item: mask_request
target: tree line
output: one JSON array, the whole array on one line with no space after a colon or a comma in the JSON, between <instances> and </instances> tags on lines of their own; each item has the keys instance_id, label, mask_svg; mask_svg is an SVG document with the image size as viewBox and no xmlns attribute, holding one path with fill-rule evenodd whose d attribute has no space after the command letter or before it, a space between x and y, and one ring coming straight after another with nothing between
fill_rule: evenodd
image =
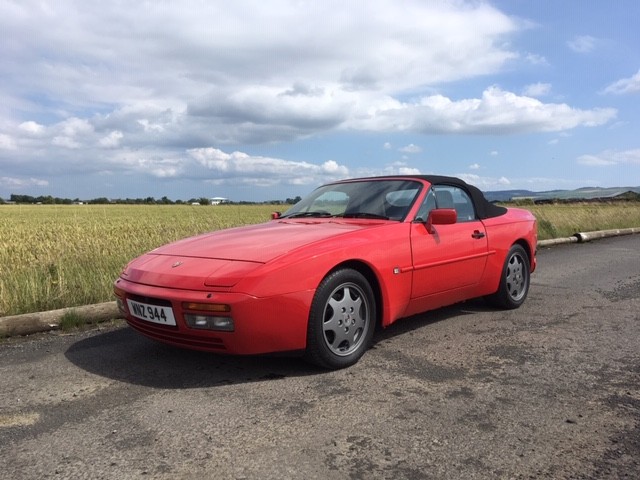
<instances>
[{"instance_id":1,"label":"tree line","mask_svg":"<svg viewBox=\"0 0 640 480\"><path fill-rule=\"evenodd\" d=\"M159 199L153 197L139 198L111 199L104 197L100 197L88 200L72 199L49 196L36 196L11 194L9 200L10 203L26 204L62 205L82 204L116 204L139 205L188 205L192 204L209 205L211 199L204 197L194 198L184 201L179 199L174 201L165 196ZM241 205L270 204L285 204L292 205L300 201L301 197L297 197L284 200L273 200L261 202L237 201L225 201L224 204ZM0 197L0 204L7 202Z\"/></svg>"}]
</instances>

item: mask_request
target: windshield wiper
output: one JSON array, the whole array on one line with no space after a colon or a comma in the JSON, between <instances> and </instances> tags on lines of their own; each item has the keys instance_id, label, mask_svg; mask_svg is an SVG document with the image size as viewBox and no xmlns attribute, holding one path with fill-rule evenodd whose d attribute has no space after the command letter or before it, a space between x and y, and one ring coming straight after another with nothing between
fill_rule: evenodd
<instances>
[{"instance_id":1,"label":"windshield wiper","mask_svg":"<svg viewBox=\"0 0 640 480\"><path fill-rule=\"evenodd\" d=\"M355 212L351 213L346 213L342 215L341 216L341 217L346 218L357 218L378 219L389 220L389 217L377 214L365 212Z\"/></svg>"},{"instance_id":2,"label":"windshield wiper","mask_svg":"<svg viewBox=\"0 0 640 480\"><path fill-rule=\"evenodd\" d=\"M325 211L308 211L306 212L299 212L293 213L289 215L284 215L280 218L301 218L305 217L312 218L328 218L334 216L330 213Z\"/></svg>"}]
</instances>

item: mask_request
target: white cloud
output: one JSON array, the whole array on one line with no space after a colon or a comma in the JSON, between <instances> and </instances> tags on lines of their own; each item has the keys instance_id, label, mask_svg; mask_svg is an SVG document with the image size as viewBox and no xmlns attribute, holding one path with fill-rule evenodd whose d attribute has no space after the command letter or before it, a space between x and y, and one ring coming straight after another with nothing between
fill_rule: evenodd
<instances>
[{"instance_id":1,"label":"white cloud","mask_svg":"<svg viewBox=\"0 0 640 480\"><path fill-rule=\"evenodd\" d=\"M524 88L523 93L525 96L538 97L549 95L551 91L551 84L547 83L542 83L538 82L538 83L528 85Z\"/></svg>"},{"instance_id":2,"label":"white cloud","mask_svg":"<svg viewBox=\"0 0 640 480\"><path fill-rule=\"evenodd\" d=\"M557 189L574 189L597 183L597 181L593 179L559 178L537 177L521 177L519 178L508 178L508 189L527 189L537 191L545 191ZM496 189L501 190L506 189L498 183L499 179L494 179L495 181Z\"/></svg>"},{"instance_id":3,"label":"white cloud","mask_svg":"<svg viewBox=\"0 0 640 480\"><path fill-rule=\"evenodd\" d=\"M616 117L616 110L609 108L585 110L573 108L566 104L545 103L529 96L520 96L493 86L485 90L481 98L453 99L440 95L423 96L404 102L378 92L362 92L344 91L335 86L323 90L323 94L306 97L302 94L282 100L280 90L263 87L253 87L236 95L219 92L194 106L190 106L184 122L197 121L211 126L213 138L217 143L248 141L255 142L292 139L330 130L390 132L481 134L502 134L559 131L584 126L598 126ZM543 83L536 87L539 94L549 89Z\"/></svg>"},{"instance_id":4,"label":"white cloud","mask_svg":"<svg viewBox=\"0 0 640 480\"><path fill-rule=\"evenodd\" d=\"M181 162L172 159L144 158L138 158L136 161L137 167L141 172L148 173L157 178L172 178L177 177L181 174L182 170Z\"/></svg>"},{"instance_id":5,"label":"white cloud","mask_svg":"<svg viewBox=\"0 0 640 480\"><path fill-rule=\"evenodd\" d=\"M477 163L476 163L469 165L468 169L469 168L471 170L478 170L482 167Z\"/></svg>"},{"instance_id":6,"label":"white cloud","mask_svg":"<svg viewBox=\"0 0 640 480\"><path fill-rule=\"evenodd\" d=\"M145 118L143 119L138 119L136 120L139 125L141 125L146 133L162 133L165 129L165 128L162 124L152 123L149 120Z\"/></svg>"},{"instance_id":7,"label":"white cloud","mask_svg":"<svg viewBox=\"0 0 640 480\"><path fill-rule=\"evenodd\" d=\"M6 134L0 134L0 149L7 150L15 150L17 149L17 145L15 139L10 136Z\"/></svg>"},{"instance_id":8,"label":"white cloud","mask_svg":"<svg viewBox=\"0 0 640 480\"><path fill-rule=\"evenodd\" d=\"M231 124L250 126L285 126L297 129L301 135L307 132L330 129L340 125L348 118L348 114L356 107L358 96L354 93L341 90L335 86L322 88L320 92L289 94L285 88L260 85L246 85L243 89L230 90L217 90L188 106L188 116Z\"/></svg>"},{"instance_id":9,"label":"white cloud","mask_svg":"<svg viewBox=\"0 0 640 480\"><path fill-rule=\"evenodd\" d=\"M310 3L287 0L277 0L270 5L240 0L224 8L208 3L134 4L121 8L118 4L104 3L97 12L92 4L78 1L62 6L26 3L15 6L0 22L0 27L14 42L4 54L3 84L12 87L11 95L28 99L32 110L62 119L42 128L49 129L50 144L69 149L84 145L133 147L154 142L183 147L207 144L258 143L292 140L334 129L351 129L394 110L396 96L408 90L494 73L519 56L506 40L522 26L489 4L408 0L400 10L392 0L371 0L366 7L334 1ZM385 130L401 131L408 119L399 118ZM35 104L30 97L57 99L54 106ZM39 121L22 122L24 133L37 131ZM114 130L124 134L119 143L108 135Z\"/></svg>"},{"instance_id":10,"label":"white cloud","mask_svg":"<svg viewBox=\"0 0 640 480\"><path fill-rule=\"evenodd\" d=\"M4 134L0 142L5 149L26 145L30 148L18 149L15 158L26 158L30 152L48 151L47 158L55 157L76 172L115 171L140 173L158 178L194 178L188 164L197 158L191 153L185 159L182 152L198 152L202 145L219 145L250 139L263 142L297 138L329 131L411 132L429 134L508 134L526 132L554 131L602 124L615 117L615 109L578 110L563 104L550 104L492 87L486 90L480 98L454 100L441 95L431 95L404 102L373 92L364 93L336 91L340 109L331 103L330 89L317 90L298 87L295 94L289 92L284 95L293 99L278 112L278 95L270 97L266 92L277 92L267 89L251 90L259 96L251 97L251 109L245 104L240 111L229 108L218 111L218 117L200 118L151 105L118 109L107 115L96 115L88 119L72 117L48 126L24 122L16 126L12 136ZM252 170L245 183L252 177L265 184L311 184L313 175L330 179L347 177L350 173L346 166L327 165L324 170L309 162L293 162L298 170L307 172L290 178L284 173L290 164L286 161L256 156L245 159L237 155L232 160L207 167L219 171L243 167L243 173ZM421 152L419 145L409 144L399 150L407 154ZM43 155L30 155L30 159L49 169ZM400 168L397 173L416 171L412 166ZM241 182L237 174L232 176L235 182ZM38 170L37 163L33 163L34 172ZM85 162L89 154L93 162ZM313 98L304 97L308 91ZM321 113L313 118L315 110Z\"/></svg>"},{"instance_id":11,"label":"white cloud","mask_svg":"<svg viewBox=\"0 0 640 480\"><path fill-rule=\"evenodd\" d=\"M254 156L238 151L228 153L216 148L208 147L188 150L189 156L206 169L204 175L209 174L208 182L217 185L225 184L246 185L265 187L279 185L313 185L346 178L387 175L416 175L422 173L419 169L411 166L403 161L397 161L379 168L371 167L359 167L352 171L334 160L329 160L319 164L314 164L309 162L288 160L277 158Z\"/></svg>"},{"instance_id":12,"label":"white cloud","mask_svg":"<svg viewBox=\"0 0 640 480\"><path fill-rule=\"evenodd\" d=\"M479 188L484 191L498 189L503 189L507 186L511 186L512 182L507 178L503 176L498 178L492 177L486 177L475 174L463 173L458 173L453 175L462 179L466 182Z\"/></svg>"},{"instance_id":13,"label":"white cloud","mask_svg":"<svg viewBox=\"0 0 640 480\"><path fill-rule=\"evenodd\" d=\"M295 0L275 0L269 3L239 0L223 7L216 3L185 1L177 3L132 3L123 8L121 4L108 2L98 5L78 0L63 4L41 4L28 0L4 11L0 26L6 37L14 40L2 54L30 66L30 75L22 77L14 62L4 62L3 73L19 91L38 91L47 97L61 99L64 106L98 106L128 104L155 99L172 108L224 87L262 84L277 88L295 80L291 93L301 92L306 96L328 83L342 85L346 90L377 89L396 91L422 84L427 78L432 84L492 73L517 56L505 40L520 28L516 21L486 3L404 1L401 9L393 0L371 0L364 9L358 4L331 0L323 2L302 2Z\"/></svg>"},{"instance_id":14,"label":"white cloud","mask_svg":"<svg viewBox=\"0 0 640 480\"><path fill-rule=\"evenodd\" d=\"M321 165L322 172L329 174L348 175L348 169L345 167L340 165L333 160L328 160Z\"/></svg>"},{"instance_id":15,"label":"white cloud","mask_svg":"<svg viewBox=\"0 0 640 480\"><path fill-rule=\"evenodd\" d=\"M493 150L490 152L490 156L494 156L494 157L499 155L499 152L497 150Z\"/></svg>"},{"instance_id":16,"label":"white cloud","mask_svg":"<svg viewBox=\"0 0 640 480\"><path fill-rule=\"evenodd\" d=\"M419 169L414 167L409 166L406 162L398 161L386 166L380 171L375 171L370 174L372 175L418 175L421 173Z\"/></svg>"},{"instance_id":17,"label":"white cloud","mask_svg":"<svg viewBox=\"0 0 640 480\"><path fill-rule=\"evenodd\" d=\"M636 74L629 78L621 79L613 83L606 87L604 91L605 93L620 94L636 93L640 92L640 69Z\"/></svg>"},{"instance_id":18,"label":"white cloud","mask_svg":"<svg viewBox=\"0 0 640 480\"><path fill-rule=\"evenodd\" d=\"M578 163L588 166L601 166L624 165L640 165L640 149L633 149L622 151L612 150L607 150L597 154L585 154L577 158Z\"/></svg>"},{"instance_id":19,"label":"white cloud","mask_svg":"<svg viewBox=\"0 0 640 480\"><path fill-rule=\"evenodd\" d=\"M132 4L125 9L107 2L96 11L91 3L77 1L63 7L24 3L7 12L0 25L8 37L15 39L2 72L14 96L55 98L59 104L52 107L31 105L62 117L51 137L60 137L55 144L75 149L80 144L117 147L115 138L107 136L114 131L124 133L118 144L128 148L151 142L183 147L204 144L256 143L291 140L335 129L348 130L491 133L492 126L481 126L514 107L500 104L498 113L484 103L487 118L481 119L469 104L480 101L442 98L456 108L461 118L438 111L435 95L418 102L398 102L399 95L448 82L495 73L522 55L510 47L509 37L530 26L484 3L405 1L401 10L393 0L371 0L366 7L334 1L308 3L289 0L274 0L270 5L240 0L222 9L215 4ZM498 128L519 131L538 131L537 122L514 115L512 125ZM22 123L32 134L40 123L32 120ZM98 111L81 118L80 111ZM542 130L566 128L542 125ZM543 61L529 53L530 61ZM443 115L446 123L437 126Z\"/></svg>"},{"instance_id":20,"label":"white cloud","mask_svg":"<svg viewBox=\"0 0 640 480\"><path fill-rule=\"evenodd\" d=\"M522 189L527 189L537 191L544 191L556 189L574 189L597 183L597 181L593 179L559 178L537 177L522 177L500 176L496 177L465 173L451 174L461 178L471 185L475 185L483 191Z\"/></svg>"},{"instance_id":21,"label":"white cloud","mask_svg":"<svg viewBox=\"0 0 640 480\"><path fill-rule=\"evenodd\" d=\"M105 148L115 148L119 146L121 141L124 136L122 132L118 131L111 131L108 135L104 137L99 140L100 145Z\"/></svg>"},{"instance_id":22,"label":"white cloud","mask_svg":"<svg viewBox=\"0 0 640 480\"><path fill-rule=\"evenodd\" d=\"M34 178L20 178L8 177L4 176L0 178L0 186L8 188L13 188L18 189L30 187L35 186L39 187L42 186L48 186L49 182L45 180Z\"/></svg>"},{"instance_id":23,"label":"white cloud","mask_svg":"<svg viewBox=\"0 0 640 480\"><path fill-rule=\"evenodd\" d=\"M33 135L38 135L44 132L44 126L33 121L28 121L20 124L19 129L28 134Z\"/></svg>"},{"instance_id":24,"label":"white cloud","mask_svg":"<svg viewBox=\"0 0 640 480\"><path fill-rule=\"evenodd\" d=\"M609 108L598 108L590 110L575 109L565 104L547 104L533 98L520 96L496 87L491 87L483 92L482 98L455 100L439 95L423 97L414 103L391 102L385 105L368 118L354 118L348 124L353 128L377 131L409 131L427 134L445 133L474 134L504 134L560 131L581 126L595 126L604 124L616 117L616 110Z\"/></svg>"},{"instance_id":25,"label":"white cloud","mask_svg":"<svg viewBox=\"0 0 640 480\"><path fill-rule=\"evenodd\" d=\"M422 152L422 148L418 146L413 144L409 144L399 149L400 152L413 154Z\"/></svg>"},{"instance_id":26,"label":"white cloud","mask_svg":"<svg viewBox=\"0 0 640 480\"><path fill-rule=\"evenodd\" d=\"M575 52L583 54L591 52L595 47L598 39L588 35L583 35L581 36L577 36L573 38L567 42L568 47Z\"/></svg>"},{"instance_id":27,"label":"white cloud","mask_svg":"<svg viewBox=\"0 0 640 480\"><path fill-rule=\"evenodd\" d=\"M383 145L383 149L388 150L389 150L393 147L392 146L390 142L385 142Z\"/></svg>"},{"instance_id":28,"label":"white cloud","mask_svg":"<svg viewBox=\"0 0 640 480\"><path fill-rule=\"evenodd\" d=\"M82 145L76 141L72 138L64 136L55 136L52 140L52 145L68 149L77 149Z\"/></svg>"},{"instance_id":29,"label":"white cloud","mask_svg":"<svg viewBox=\"0 0 640 480\"><path fill-rule=\"evenodd\" d=\"M75 117L71 117L60 122L47 129L48 134L52 136L50 141L53 146L60 147L66 149L78 149L84 145L90 143L95 129L88 119L82 119ZM31 125L31 131L28 133L33 133L33 125ZM44 135L40 134L39 136L44 138Z\"/></svg>"},{"instance_id":30,"label":"white cloud","mask_svg":"<svg viewBox=\"0 0 640 480\"><path fill-rule=\"evenodd\" d=\"M525 57L526 61L531 64L535 66L548 66L549 64L546 58L545 57L538 54L528 53Z\"/></svg>"},{"instance_id":31,"label":"white cloud","mask_svg":"<svg viewBox=\"0 0 640 480\"><path fill-rule=\"evenodd\" d=\"M343 178L349 175L348 167L339 164L333 160L329 160L319 165L301 161L295 161L259 156L253 156L238 151L227 153L219 149L209 147L205 148L190 149L186 152L198 163L204 167L215 177L221 177L232 180L240 184L251 184L265 186L280 184L304 185Z\"/></svg>"},{"instance_id":32,"label":"white cloud","mask_svg":"<svg viewBox=\"0 0 640 480\"><path fill-rule=\"evenodd\" d=\"M407 175L418 175L422 172L417 168L411 167L399 167L398 169L388 173L388 174Z\"/></svg>"},{"instance_id":33,"label":"white cloud","mask_svg":"<svg viewBox=\"0 0 640 480\"><path fill-rule=\"evenodd\" d=\"M419 175L422 173L420 169L415 167L410 166L406 161L395 161L380 168L372 167L360 167L354 170L350 176L351 177L364 177L373 176L396 175Z\"/></svg>"},{"instance_id":34,"label":"white cloud","mask_svg":"<svg viewBox=\"0 0 640 480\"><path fill-rule=\"evenodd\" d=\"M104 156L99 156L88 168L85 164L86 173L99 173L103 175L133 176L140 179L141 184L149 177L156 179L171 179L188 177L190 171L194 170L195 165L193 161L178 153L171 154L159 149L146 148L139 150L116 150L106 149L101 152Z\"/></svg>"},{"instance_id":35,"label":"white cloud","mask_svg":"<svg viewBox=\"0 0 640 480\"><path fill-rule=\"evenodd\" d=\"M57 124L57 129L59 129L64 136L69 137L73 137L85 135L93 132L94 128L88 119L84 119L72 117Z\"/></svg>"}]
</instances>

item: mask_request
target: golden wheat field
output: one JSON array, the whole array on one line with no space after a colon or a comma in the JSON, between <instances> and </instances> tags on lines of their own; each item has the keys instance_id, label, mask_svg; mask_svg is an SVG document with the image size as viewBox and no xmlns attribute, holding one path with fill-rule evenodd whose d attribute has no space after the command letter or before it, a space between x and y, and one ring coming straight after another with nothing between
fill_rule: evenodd
<instances>
[{"instance_id":1,"label":"golden wheat field","mask_svg":"<svg viewBox=\"0 0 640 480\"><path fill-rule=\"evenodd\" d=\"M133 258L151 249L174 240L209 231L266 221L275 207L267 205L247 206L222 205L218 206L162 205L2 205L0 209L0 316L88 304L112 300L111 285L124 265Z\"/></svg>"},{"instance_id":2,"label":"golden wheat field","mask_svg":"<svg viewBox=\"0 0 640 480\"><path fill-rule=\"evenodd\" d=\"M285 206L255 205L221 205L217 206L159 205L1 205L0 210L0 316L46 310L102 302L112 299L112 283L129 260L148 250L177 239L213 230L268 221L271 212ZM540 239L571 235L575 232L640 226L640 203L525 206L538 217Z\"/></svg>"}]
</instances>

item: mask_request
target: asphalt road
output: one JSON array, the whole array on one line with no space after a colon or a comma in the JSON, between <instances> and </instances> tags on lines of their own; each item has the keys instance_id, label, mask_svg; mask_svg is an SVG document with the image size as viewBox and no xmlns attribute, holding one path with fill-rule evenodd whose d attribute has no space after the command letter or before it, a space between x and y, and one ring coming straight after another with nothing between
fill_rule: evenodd
<instances>
[{"instance_id":1,"label":"asphalt road","mask_svg":"<svg viewBox=\"0 0 640 480\"><path fill-rule=\"evenodd\" d=\"M488 308L479 300L404 320L377 335L375 346L353 368L335 372L324 372L292 358L235 358L178 350L151 342L121 324L75 334L48 333L0 342L0 478L22 479L235 478L365 479L612 478L640 477L640 234L578 245L561 246L541 251L528 300L520 310L506 312Z\"/></svg>"}]
</instances>

